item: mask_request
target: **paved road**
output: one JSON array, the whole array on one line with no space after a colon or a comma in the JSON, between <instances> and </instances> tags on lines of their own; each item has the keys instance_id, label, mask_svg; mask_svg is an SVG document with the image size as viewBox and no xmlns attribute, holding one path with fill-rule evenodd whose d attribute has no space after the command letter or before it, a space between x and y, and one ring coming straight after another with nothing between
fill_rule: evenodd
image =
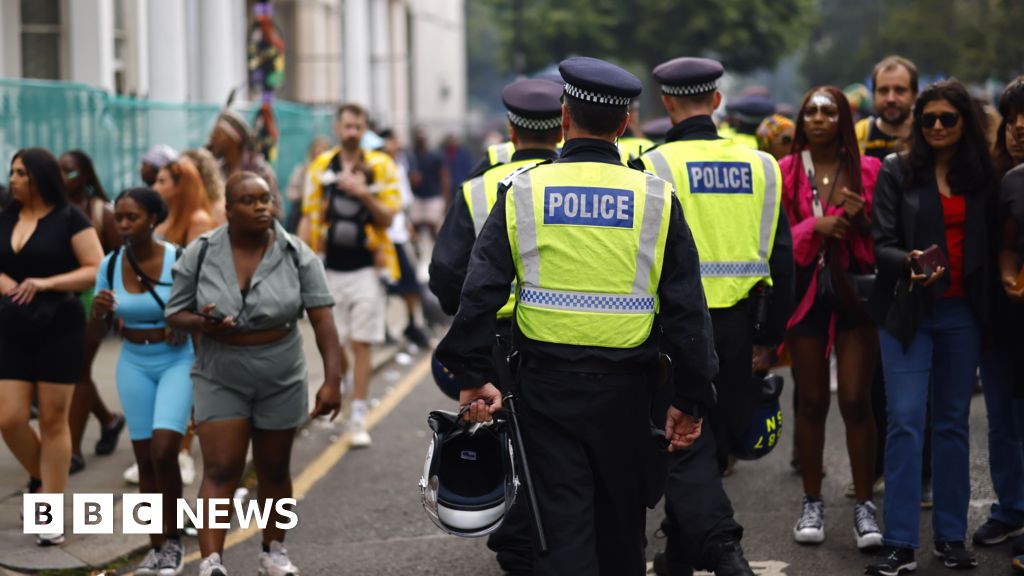
<instances>
[{"instance_id":1,"label":"paved road","mask_svg":"<svg viewBox=\"0 0 1024 576\"><path fill-rule=\"evenodd\" d=\"M345 438L333 443L338 432L314 429L297 441L296 472L311 465L327 472L313 484L299 505L300 524L288 536L289 553L306 575L344 574L354 576L406 575L497 576L501 574L482 540L464 540L444 535L423 514L416 485L421 473L426 442L425 414L432 408L451 408L451 403L439 393L418 358L406 366L394 365L381 371L374 384L375 393L384 396L398 386L409 394L392 407L386 398L377 412L383 417L373 430L374 446L367 450L345 452ZM726 483L747 532L743 545L759 574L801 576L862 574L866 558L856 551L852 535L853 503L842 496L850 477L838 409L831 412L826 460L827 542L818 548L804 548L793 543L789 532L799 510L800 482L788 466L791 444L790 434L776 451L762 461L740 464ZM972 529L983 521L993 495L988 477L983 404L980 396L975 396L972 420L972 460L973 497L969 520ZM255 574L259 540L257 536L236 544L226 552L226 565L233 574ZM981 551L978 575L1010 574L1008 548ZM920 551L918 575L949 574L930 554L930 549ZM922 542L929 542L930 516L923 513ZM653 528L661 520L660 510L649 514L649 525ZM652 531L649 558L661 544ZM788 403L784 405L787 422L791 416ZM334 465L328 465L340 452L344 454Z\"/></svg>"}]
</instances>

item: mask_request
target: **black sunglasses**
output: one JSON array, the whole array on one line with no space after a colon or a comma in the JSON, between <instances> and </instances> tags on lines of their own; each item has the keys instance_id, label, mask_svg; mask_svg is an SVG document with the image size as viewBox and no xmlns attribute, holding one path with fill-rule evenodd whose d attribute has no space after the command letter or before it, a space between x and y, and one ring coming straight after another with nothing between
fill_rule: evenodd
<instances>
[{"instance_id":1,"label":"black sunglasses","mask_svg":"<svg viewBox=\"0 0 1024 576\"><path fill-rule=\"evenodd\" d=\"M944 128L951 128L955 126L959 120L960 116L957 112L945 112L940 114L930 113L922 114L920 117L920 122L922 127L928 129L933 129L937 119Z\"/></svg>"}]
</instances>

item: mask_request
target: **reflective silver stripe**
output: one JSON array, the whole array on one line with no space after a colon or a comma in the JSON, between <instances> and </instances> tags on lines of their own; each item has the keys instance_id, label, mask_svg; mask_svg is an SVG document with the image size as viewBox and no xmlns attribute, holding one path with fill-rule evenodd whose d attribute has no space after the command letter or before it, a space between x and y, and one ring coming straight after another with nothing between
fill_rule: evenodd
<instances>
[{"instance_id":1,"label":"reflective silver stripe","mask_svg":"<svg viewBox=\"0 0 1024 576\"><path fill-rule=\"evenodd\" d=\"M665 203L665 190L668 184L663 180L651 174L646 174L646 196L635 269L636 271L633 284L632 294L636 296L647 294L650 285L650 281Z\"/></svg>"},{"instance_id":2,"label":"reflective silver stripe","mask_svg":"<svg viewBox=\"0 0 1024 576\"><path fill-rule=\"evenodd\" d=\"M701 262L700 267L700 272L702 277L765 277L770 276L770 267L766 260L752 262Z\"/></svg>"},{"instance_id":3,"label":"reflective silver stripe","mask_svg":"<svg viewBox=\"0 0 1024 576\"><path fill-rule=\"evenodd\" d=\"M530 171L525 171L514 178L512 186L512 190L516 211L515 219L517 228L517 236L520 258L523 268L523 281L526 286L539 286L539 271L540 263L537 240L537 231L532 188L532 177Z\"/></svg>"},{"instance_id":4,"label":"reflective silver stripe","mask_svg":"<svg viewBox=\"0 0 1024 576\"><path fill-rule=\"evenodd\" d=\"M656 174L662 179L668 182L674 182L673 173L667 160L663 154L658 150L653 150L643 155L651 160L654 172Z\"/></svg>"},{"instance_id":5,"label":"reflective silver stripe","mask_svg":"<svg viewBox=\"0 0 1024 576\"><path fill-rule=\"evenodd\" d=\"M763 152L758 152L764 168L765 188L764 202L761 222L759 256L761 260L767 260L772 248L772 230L775 224L775 213L778 200L778 183L774 167L775 161L771 156ZM770 275L770 271L764 275Z\"/></svg>"},{"instance_id":6,"label":"reflective silver stripe","mask_svg":"<svg viewBox=\"0 0 1024 576\"><path fill-rule=\"evenodd\" d=\"M509 152L509 148L507 144L500 144L496 150L496 159L498 163L509 163L511 160L511 155Z\"/></svg>"},{"instance_id":7,"label":"reflective silver stripe","mask_svg":"<svg viewBox=\"0 0 1024 576\"><path fill-rule=\"evenodd\" d=\"M520 290L519 296L521 303L530 307L557 310L626 314L654 314L655 297L651 296L623 295L599 293L574 292L525 287Z\"/></svg>"},{"instance_id":8,"label":"reflective silver stripe","mask_svg":"<svg viewBox=\"0 0 1024 576\"><path fill-rule=\"evenodd\" d=\"M485 222L489 214L489 208L487 205L487 200L484 176L481 175L469 181L470 192L470 196L472 200L472 208L471 213L474 225L475 235L478 237Z\"/></svg>"}]
</instances>

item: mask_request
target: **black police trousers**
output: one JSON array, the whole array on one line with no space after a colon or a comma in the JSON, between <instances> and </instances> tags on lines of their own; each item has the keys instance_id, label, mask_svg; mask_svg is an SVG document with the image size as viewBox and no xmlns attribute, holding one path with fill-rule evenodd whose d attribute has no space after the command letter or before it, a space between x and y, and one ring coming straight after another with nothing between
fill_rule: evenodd
<instances>
[{"instance_id":1,"label":"black police trousers","mask_svg":"<svg viewBox=\"0 0 1024 576\"><path fill-rule=\"evenodd\" d=\"M644 373L610 374L572 372L534 367L527 362L520 372L518 409L521 429L549 550L543 555L534 541L534 575L541 576L641 576L646 572L645 553L645 456L651 447L650 424L650 376Z\"/></svg>"},{"instance_id":2,"label":"black police trousers","mask_svg":"<svg viewBox=\"0 0 1024 576\"><path fill-rule=\"evenodd\" d=\"M752 381L751 366L753 330L749 309L746 301L732 308L711 310L716 352L719 356L720 370L716 379L717 405L705 418L702 435L690 448L670 454L668 479L665 486L665 518L661 526L666 538L665 552L672 576L689 576L694 569L713 569L718 560L722 545L732 542L739 543L744 529L735 521L732 504L722 485L721 473L726 467L733 443L744 431L752 417L761 388ZM670 398L662 397L658 400L667 408Z\"/></svg>"},{"instance_id":3,"label":"black police trousers","mask_svg":"<svg viewBox=\"0 0 1024 576\"><path fill-rule=\"evenodd\" d=\"M752 377L753 326L748 299L731 308L710 310L714 333L715 349L719 359L719 372L714 382L717 394L717 402L705 423L704 430L708 431L708 423L714 436L719 471L725 470L734 447L749 426L757 405L761 390L760 382L755 382Z\"/></svg>"}]
</instances>

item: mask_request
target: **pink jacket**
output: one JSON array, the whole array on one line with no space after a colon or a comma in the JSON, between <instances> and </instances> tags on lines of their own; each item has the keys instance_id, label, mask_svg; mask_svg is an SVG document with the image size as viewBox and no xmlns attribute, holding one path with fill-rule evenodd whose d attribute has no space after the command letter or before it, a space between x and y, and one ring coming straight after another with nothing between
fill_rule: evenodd
<instances>
[{"instance_id":1,"label":"pink jacket","mask_svg":"<svg viewBox=\"0 0 1024 576\"><path fill-rule=\"evenodd\" d=\"M813 215L811 186L803 169L799 154L791 154L780 160L779 165L783 180L783 207L786 211L792 233L795 263L797 267L814 266L824 239L813 231L816 218ZM857 261L869 269L875 264L871 230L851 231L839 248L839 258L844 268L849 265L851 255ZM870 219L875 185L882 163L874 157L861 156L861 174L865 204L865 213ZM796 295L797 305L787 325L787 329L799 323L812 307L817 290L817 275L813 274L806 294ZM832 205L824 206L826 216L841 215L845 209ZM823 196L820 201L825 204L828 191L819 191ZM830 328L830 348L834 330ZM834 328L834 317L831 323Z\"/></svg>"}]
</instances>

